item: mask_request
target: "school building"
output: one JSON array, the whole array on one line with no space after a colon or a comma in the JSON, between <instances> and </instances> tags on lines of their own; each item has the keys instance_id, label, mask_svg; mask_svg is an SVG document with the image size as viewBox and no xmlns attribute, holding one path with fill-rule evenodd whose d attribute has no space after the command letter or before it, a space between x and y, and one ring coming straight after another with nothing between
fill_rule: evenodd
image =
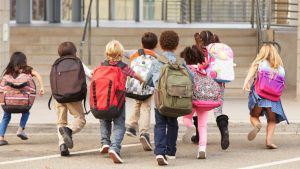
<instances>
[{"instance_id":1,"label":"school building","mask_svg":"<svg viewBox=\"0 0 300 169\"><path fill-rule=\"evenodd\" d=\"M295 97L300 98L300 34L299 21L300 13L299 0L178 0L0 0L0 68L2 72L9 59L10 54L15 51L22 51L27 55L29 64L43 75L47 92L50 93L49 76L51 65L57 57L57 46L64 41L72 41L78 46L78 54L89 67L94 68L103 58L104 48L107 42L113 39L121 41L126 49L135 49L140 48L140 38L144 32L151 31L158 34L164 30L171 29L175 30L180 35L180 43L177 54L185 47L194 43L193 37L194 33L204 30L209 30L219 35L221 41L231 46L235 52L236 74L236 80L227 86L226 97L238 98L248 96L242 90L243 81L250 65L256 55L260 45L267 41L274 41L278 43L281 49L281 53L285 66L288 89Z\"/></svg>"}]
</instances>

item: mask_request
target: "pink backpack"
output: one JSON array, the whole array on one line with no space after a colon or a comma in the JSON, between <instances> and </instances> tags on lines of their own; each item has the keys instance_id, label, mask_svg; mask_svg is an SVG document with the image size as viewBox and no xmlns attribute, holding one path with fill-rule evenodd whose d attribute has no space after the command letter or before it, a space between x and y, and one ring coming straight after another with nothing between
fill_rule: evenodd
<instances>
[{"instance_id":1,"label":"pink backpack","mask_svg":"<svg viewBox=\"0 0 300 169\"><path fill-rule=\"evenodd\" d=\"M261 97L272 101L279 101L283 91L285 87L285 78L282 76L274 72L264 71L258 71L258 76L255 82L254 88L256 93Z\"/></svg>"},{"instance_id":2,"label":"pink backpack","mask_svg":"<svg viewBox=\"0 0 300 169\"><path fill-rule=\"evenodd\" d=\"M190 66L188 67L195 73L194 80L193 100L192 105L193 103L193 108L200 109L204 111L208 111L215 108L220 106L222 101L221 98L221 89L217 82L216 82L202 70L201 69Z\"/></svg>"},{"instance_id":3,"label":"pink backpack","mask_svg":"<svg viewBox=\"0 0 300 169\"><path fill-rule=\"evenodd\" d=\"M0 83L0 103L4 111L8 113L21 113L28 112L33 104L36 94L36 87L34 82L32 76L27 74L22 73L16 78L14 78L10 75L5 75L2 79Z\"/></svg>"}]
</instances>

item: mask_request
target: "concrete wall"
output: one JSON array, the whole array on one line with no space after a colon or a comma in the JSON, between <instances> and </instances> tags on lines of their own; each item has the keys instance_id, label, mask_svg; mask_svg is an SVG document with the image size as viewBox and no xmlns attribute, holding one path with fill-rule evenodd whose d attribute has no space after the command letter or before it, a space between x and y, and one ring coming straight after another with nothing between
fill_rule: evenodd
<instances>
[{"instance_id":1,"label":"concrete wall","mask_svg":"<svg viewBox=\"0 0 300 169\"><path fill-rule=\"evenodd\" d=\"M0 69L1 73L3 71L3 67L6 65L9 57L9 26L8 28L9 22L9 0L0 0Z\"/></svg>"},{"instance_id":2,"label":"concrete wall","mask_svg":"<svg viewBox=\"0 0 300 169\"><path fill-rule=\"evenodd\" d=\"M298 23L297 38L297 98L300 99L300 75L299 77L300 73L300 20L298 19ZM300 17L300 5L298 5L298 17L299 19Z\"/></svg>"},{"instance_id":3,"label":"concrete wall","mask_svg":"<svg viewBox=\"0 0 300 169\"><path fill-rule=\"evenodd\" d=\"M275 31L275 41L277 41L281 46L281 52L280 54L282 58L286 72L286 78L288 87L294 87L296 86L297 76L297 52L296 47L297 49L297 32L295 31Z\"/></svg>"}]
</instances>

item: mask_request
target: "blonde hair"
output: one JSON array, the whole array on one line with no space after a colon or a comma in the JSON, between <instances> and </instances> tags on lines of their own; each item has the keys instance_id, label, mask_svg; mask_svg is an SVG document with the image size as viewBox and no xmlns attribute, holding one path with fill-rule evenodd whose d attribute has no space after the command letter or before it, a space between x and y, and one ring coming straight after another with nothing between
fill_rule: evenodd
<instances>
[{"instance_id":1,"label":"blonde hair","mask_svg":"<svg viewBox=\"0 0 300 169\"><path fill-rule=\"evenodd\" d=\"M266 60L269 62L271 68L276 69L278 69L280 65L281 66L283 67L283 63L281 58L277 50L274 46L273 44L264 44L261 48L255 60L253 61L252 66L258 65L261 61Z\"/></svg>"},{"instance_id":2,"label":"blonde hair","mask_svg":"<svg viewBox=\"0 0 300 169\"><path fill-rule=\"evenodd\" d=\"M118 41L117 40L113 40L109 42L106 46L105 55L106 59L108 59L110 61L118 61L122 60L122 57L124 52L124 48L122 44Z\"/></svg>"}]
</instances>

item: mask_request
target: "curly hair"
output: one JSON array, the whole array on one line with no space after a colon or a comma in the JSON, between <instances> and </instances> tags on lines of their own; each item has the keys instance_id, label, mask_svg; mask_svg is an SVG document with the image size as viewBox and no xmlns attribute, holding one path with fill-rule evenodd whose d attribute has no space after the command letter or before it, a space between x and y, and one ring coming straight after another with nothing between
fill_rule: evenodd
<instances>
[{"instance_id":1,"label":"curly hair","mask_svg":"<svg viewBox=\"0 0 300 169\"><path fill-rule=\"evenodd\" d=\"M106 45L105 56L107 60L112 61L118 61L122 60L122 57L124 52L124 48L122 44L118 41L117 40L113 40L111 41Z\"/></svg>"},{"instance_id":2,"label":"curly hair","mask_svg":"<svg viewBox=\"0 0 300 169\"><path fill-rule=\"evenodd\" d=\"M196 45L191 46L193 47L187 47L180 53L180 57L184 59L187 65L194 65L199 63L200 64L204 62L205 61L204 56L204 55L199 49Z\"/></svg>"},{"instance_id":3,"label":"curly hair","mask_svg":"<svg viewBox=\"0 0 300 169\"><path fill-rule=\"evenodd\" d=\"M178 34L174 31L170 30L166 31L165 31L161 33L159 41L160 43L161 48L164 50L175 50L177 47L179 43L179 38Z\"/></svg>"}]
</instances>

